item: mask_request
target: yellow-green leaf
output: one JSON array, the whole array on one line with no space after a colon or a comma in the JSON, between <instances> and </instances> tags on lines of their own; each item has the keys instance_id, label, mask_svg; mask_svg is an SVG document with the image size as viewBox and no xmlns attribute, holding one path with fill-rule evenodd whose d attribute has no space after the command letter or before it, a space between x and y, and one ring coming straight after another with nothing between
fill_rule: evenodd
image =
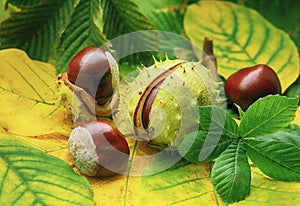
<instances>
[{"instance_id":1,"label":"yellow-green leaf","mask_svg":"<svg viewBox=\"0 0 300 206\"><path fill-rule=\"evenodd\" d=\"M214 206L223 205L221 200L216 193L211 183L209 172L210 166L205 162L200 164L179 164L178 166L154 175L141 177L125 177L119 176L104 180L90 179L94 188L95 196L94 197L97 205L105 206L116 205L137 206L142 205L146 206L159 205L169 205L184 206L197 205ZM297 205L300 200L300 182L294 182L290 183L273 180L262 174L256 167L252 166L252 179L250 191L250 195L244 200L231 205L242 206L257 205L262 206L279 205L284 206Z\"/></svg>"},{"instance_id":2,"label":"yellow-green leaf","mask_svg":"<svg viewBox=\"0 0 300 206\"><path fill-rule=\"evenodd\" d=\"M300 199L300 182L287 183L289 182L274 181L273 179L270 179L266 176L256 167L252 165L251 169L252 173L252 178L250 194L245 200L232 205L242 206L257 205L261 206L280 205L282 206L299 205Z\"/></svg>"},{"instance_id":3,"label":"yellow-green leaf","mask_svg":"<svg viewBox=\"0 0 300 206\"><path fill-rule=\"evenodd\" d=\"M220 74L226 78L231 74L240 69L246 67L261 63L271 66L277 73L281 82L283 91L285 91L291 83L295 81L299 74L299 63L298 52L296 47L290 38L287 33L275 27L254 10L235 4L229 2L215 1L201 1L197 4L193 4L188 7L184 20L184 27L187 35L200 49L205 36L210 37L214 43L214 52L218 62L218 70Z\"/></svg>"},{"instance_id":4,"label":"yellow-green leaf","mask_svg":"<svg viewBox=\"0 0 300 206\"><path fill-rule=\"evenodd\" d=\"M61 160L27 144L16 137L3 134L0 134L0 199L1 205L84 205L94 205L93 192L90 184L84 177L77 175L67 163Z\"/></svg>"},{"instance_id":5,"label":"yellow-green leaf","mask_svg":"<svg viewBox=\"0 0 300 206\"><path fill-rule=\"evenodd\" d=\"M0 74L0 103L1 107L0 114L0 124L3 130L15 134L32 136L57 132L58 133L69 134L72 126L71 119L65 109L60 103L60 97L57 86L57 78L55 74L55 67L49 64L35 61L29 59L25 52L15 49L8 49L6 50L0 50L0 63L1 67Z\"/></svg>"}]
</instances>

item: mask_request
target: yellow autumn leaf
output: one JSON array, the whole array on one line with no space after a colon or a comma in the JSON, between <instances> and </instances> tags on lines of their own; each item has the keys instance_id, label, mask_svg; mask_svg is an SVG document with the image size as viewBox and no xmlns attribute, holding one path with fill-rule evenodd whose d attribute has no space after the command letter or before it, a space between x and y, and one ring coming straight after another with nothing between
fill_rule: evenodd
<instances>
[{"instance_id":1,"label":"yellow autumn leaf","mask_svg":"<svg viewBox=\"0 0 300 206\"><path fill-rule=\"evenodd\" d=\"M294 121L293 122L299 125L300 125L300 106L299 106L296 112Z\"/></svg>"},{"instance_id":2,"label":"yellow autumn leaf","mask_svg":"<svg viewBox=\"0 0 300 206\"><path fill-rule=\"evenodd\" d=\"M31 60L23 51L15 49L8 49L6 50L0 50L0 63L1 67L0 74L0 97L1 101L0 122L2 129L10 133L22 135L32 136L57 132L58 133L68 134L72 127L71 118L60 103L60 97L57 86L57 78L55 74L56 69L52 65Z\"/></svg>"},{"instance_id":3,"label":"yellow autumn leaf","mask_svg":"<svg viewBox=\"0 0 300 206\"><path fill-rule=\"evenodd\" d=\"M102 206L117 205L142 205L146 206L155 205L174 205L183 206L198 205L213 206L222 205L222 202L216 193L210 181L210 177L209 173L211 167L208 163L196 164L190 164L185 162L181 162L174 166L160 173L149 176L136 177L128 176L119 176L103 180L95 178L88 178L93 186L95 194L94 198L97 204ZM252 177L251 191L249 196L245 200L232 204L237 206L242 205L253 205L268 206L272 204L286 206L293 205L297 205L300 200L300 183L290 183L277 181L270 179L259 171L254 165L251 165Z\"/></svg>"},{"instance_id":4,"label":"yellow autumn leaf","mask_svg":"<svg viewBox=\"0 0 300 206\"><path fill-rule=\"evenodd\" d=\"M255 10L229 2L221 1L201 1L196 4L191 4L187 9L184 19L184 26L187 36L193 43L199 47L203 44L203 39L206 35L214 41L214 52L218 63L218 72L226 78L241 68L252 66L258 64L266 64L272 67L278 75L282 86L282 91L284 91L296 80L299 75L299 57L297 48L286 32L280 30L274 26Z\"/></svg>"},{"instance_id":5,"label":"yellow autumn leaf","mask_svg":"<svg viewBox=\"0 0 300 206\"><path fill-rule=\"evenodd\" d=\"M222 201L218 197L210 183L209 170L211 166L207 163L201 164L190 164L185 162L181 162L173 167L160 173L149 176L136 177L119 175L114 177L103 179L86 177L91 184L93 189L95 202L97 206L126 205L130 205L137 206L142 205L146 206L159 205L174 205L183 206L198 205L213 206L222 205ZM251 193L245 200L232 204L238 206L258 205L260 206L279 205L283 206L298 205L300 198L300 184L296 182L287 183L273 180L264 175L253 165L251 166L252 174ZM74 168L66 148L54 151L48 151L48 153L69 162ZM44 139L34 139L34 144L43 147ZM22 137L22 139L28 143L32 142L33 138L29 137ZM55 139L55 135L49 136ZM67 145L67 139L64 144ZM57 144L54 140L53 144ZM62 146L64 141L62 141Z\"/></svg>"}]
</instances>

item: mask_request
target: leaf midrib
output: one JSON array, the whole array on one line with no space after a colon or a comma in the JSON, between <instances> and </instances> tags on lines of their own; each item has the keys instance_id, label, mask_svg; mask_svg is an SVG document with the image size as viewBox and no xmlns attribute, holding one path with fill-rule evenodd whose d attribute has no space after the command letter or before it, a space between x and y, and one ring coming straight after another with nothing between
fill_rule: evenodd
<instances>
[{"instance_id":1,"label":"leaf midrib","mask_svg":"<svg viewBox=\"0 0 300 206\"><path fill-rule=\"evenodd\" d=\"M164 190L176 187L182 185L196 182L200 180L207 179L210 177L208 175L207 177L203 177L190 179L184 181L178 182L175 184L171 184L167 186L163 187L155 188L150 191L157 191Z\"/></svg>"},{"instance_id":2,"label":"leaf midrib","mask_svg":"<svg viewBox=\"0 0 300 206\"><path fill-rule=\"evenodd\" d=\"M35 202L39 202L43 204L44 205L46 205L38 195L38 194L42 192L37 192L37 190L33 190L31 184L30 186L29 182L41 182L61 188L65 190L69 190L78 195L87 199L88 200L90 200L89 197L84 194L80 193L80 192L56 183L51 182L46 179L40 180L42 179L33 180L35 179L26 179L22 173L22 169L26 169L43 172L43 175L45 172L55 176L59 176L60 175L55 173L51 173L51 171L45 171L49 168L42 169L40 168L28 167L24 167L14 166L14 163L17 162L24 161L20 159L15 161L10 161L9 156L10 155L16 154L16 150L20 153L23 151L19 149L28 149L28 147L19 145L15 145L11 146L3 145L0 144L0 149L3 148L13 148L6 152L1 152L1 149L0 152L0 156L7 165L7 168L6 173L8 174L9 170L11 170L19 179L21 183L20 185L25 185L27 189L24 189L24 194L29 191L34 197L35 198ZM65 199L54 196L49 193L42 193L45 195L54 197L61 200L65 202L69 202L74 204L77 203L69 200L70 199ZM49 164L47 161L45 162L38 160L33 159L32 161L30 160L25 160L25 161L43 163L45 164ZM64 176L60 176L63 179L65 179L69 181L69 182L73 182L75 180ZM5 179L1 182L0 195L2 190ZM84 184L75 182L79 187L79 183L82 188L87 186ZM17 197L19 198L14 199L14 202L16 202L24 195L21 195ZM52 165L50 161L51 166L55 167L62 166L62 165L53 164ZM43 152L37 149L33 149L41 152ZM43 159L45 159L44 156ZM19 169L21 170L16 170Z\"/></svg>"},{"instance_id":3,"label":"leaf midrib","mask_svg":"<svg viewBox=\"0 0 300 206\"><path fill-rule=\"evenodd\" d=\"M248 58L250 60L254 63L255 63L254 58L252 58L250 54L245 50L244 46L241 45L240 42L239 43L234 35L237 33L237 27L238 23L237 18L235 14L235 12L232 8L232 5L224 2L225 5L228 5L228 8L232 11L231 13L233 17L232 17L234 24L233 23L234 27L235 25L234 30L236 32L231 35L226 32L226 30L219 25L218 26L218 22L213 22L220 28L224 35L224 36L228 37L228 40L231 40L234 44L240 48L240 51L244 52ZM221 10L218 6L218 3L217 5L216 5L220 11ZM245 15L248 16L250 15ZM213 19L212 17L211 19ZM223 21L223 18L222 19Z\"/></svg>"},{"instance_id":4,"label":"leaf midrib","mask_svg":"<svg viewBox=\"0 0 300 206\"><path fill-rule=\"evenodd\" d=\"M240 141L239 142L238 140L237 145L235 149L235 154L234 161L235 159L234 170L234 175L233 173L234 177L232 183L230 187L229 197L231 197L232 196L233 188L236 178L237 174L237 170L238 166L237 168L238 163L237 165L239 153Z\"/></svg>"},{"instance_id":5,"label":"leaf midrib","mask_svg":"<svg viewBox=\"0 0 300 206\"><path fill-rule=\"evenodd\" d=\"M244 138L246 137L251 137L251 133L252 133L257 129L260 127L264 126L264 125L272 119L275 118L275 117L280 115L280 113L281 113L289 108L289 107L287 104L286 107L283 108L275 113L267 119L263 121L259 124L254 127L246 133L240 135ZM249 135L250 133L250 136Z\"/></svg>"},{"instance_id":6,"label":"leaf midrib","mask_svg":"<svg viewBox=\"0 0 300 206\"><path fill-rule=\"evenodd\" d=\"M250 145L246 142L248 141L245 141L248 147L252 149L257 154L261 155L263 158L267 159L276 164L288 170L289 171L291 171L297 174L300 174L300 172L298 172L294 170L293 169L286 166L277 161L274 161L276 160L270 158L263 153L258 150L254 149L256 148L250 144ZM256 141L254 140L248 140L251 141Z\"/></svg>"},{"instance_id":7,"label":"leaf midrib","mask_svg":"<svg viewBox=\"0 0 300 206\"><path fill-rule=\"evenodd\" d=\"M16 170L14 168L10 162L9 159L4 156L1 155L0 157L7 163L7 167L10 168L6 170L9 171L9 169L16 175L19 177L21 182L26 186L28 192L29 190L30 192L35 198L37 200L41 203L44 204L44 203L36 194L28 184L25 180L24 176ZM15 199L16 202L19 199ZM4 178L3 181L4 183Z\"/></svg>"}]
</instances>

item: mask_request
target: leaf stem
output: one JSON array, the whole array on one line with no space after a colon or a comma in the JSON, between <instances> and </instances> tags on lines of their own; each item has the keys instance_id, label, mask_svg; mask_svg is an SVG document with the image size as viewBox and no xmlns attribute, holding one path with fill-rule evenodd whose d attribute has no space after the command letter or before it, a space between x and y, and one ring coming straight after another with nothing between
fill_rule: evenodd
<instances>
[{"instance_id":1,"label":"leaf stem","mask_svg":"<svg viewBox=\"0 0 300 206\"><path fill-rule=\"evenodd\" d=\"M213 40L208 37L204 37L203 46L202 61L202 65L203 65L208 68L211 72L215 81L219 81L219 76L217 70L217 61L215 55L214 57L213 48Z\"/></svg>"}]
</instances>

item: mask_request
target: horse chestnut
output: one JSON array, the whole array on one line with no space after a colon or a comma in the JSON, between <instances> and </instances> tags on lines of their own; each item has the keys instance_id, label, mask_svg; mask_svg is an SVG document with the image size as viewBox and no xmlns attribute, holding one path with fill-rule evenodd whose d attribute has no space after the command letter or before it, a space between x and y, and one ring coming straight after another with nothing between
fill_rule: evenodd
<instances>
[{"instance_id":1,"label":"horse chestnut","mask_svg":"<svg viewBox=\"0 0 300 206\"><path fill-rule=\"evenodd\" d=\"M281 87L279 79L275 72L268 66L264 64L259 64L254 66L241 69L233 74L226 80L225 85L225 91L226 95L230 102L236 103L238 105L245 111L250 105L258 99L262 97L266 96L270 94L281 94Z\"/></svg>"},{"instance_id":2,"label":"horse chestnut","mask_svg":"<svg viewBox=\"0 0 300 206\"><path fill-rule=\"evenodd\" d=\"M113 119L119 130L125 134L135 134L138 139L146 142L150 145L161 150L167 149L176 150L183 139L188 134L199 129L199 119L198 112L195 112L195 108L199 106L210 105L219 105L225 100L219 96L219 83L214 80L211 71L206 68L201 62L190 62L179 59L171 60L167 59L164 61L155 61L154 65L142 68L135 77L134 80L123 78L123 83L120 84L120 102L118 112L113 114Z\"/></svg>"},{"instance_id":3,"label":"horse chestnut","mask_svg":"<svg viewBox=\"0 0 300 206\"><path fill-rule=\"evenodd\" d=\"M128 144L124 137L120 132L113 124L112 122L105 120L92 120L84 123L72 130L68 143L70 155L75 165L81 173L90 176L108 177L117 174L121 174L125 172L127 168L129 157L129 153L130 153Z\"/></svg>"},{"instance_id":4,"label":"horse chestnut","mask_svg":"<svg viewBox=\"0 0 300 206\"><path fill-rule=\"evenodd\" d=\"M99 105L105 104L111 97L113 93L111 66L108 58L113 59L109 52L102 48L97 46L90 46L83 49L75 55L68 65L67 73L69 81L84 89L92 95L95 94L95 98Z\"/></svg>"}]
</instances>

